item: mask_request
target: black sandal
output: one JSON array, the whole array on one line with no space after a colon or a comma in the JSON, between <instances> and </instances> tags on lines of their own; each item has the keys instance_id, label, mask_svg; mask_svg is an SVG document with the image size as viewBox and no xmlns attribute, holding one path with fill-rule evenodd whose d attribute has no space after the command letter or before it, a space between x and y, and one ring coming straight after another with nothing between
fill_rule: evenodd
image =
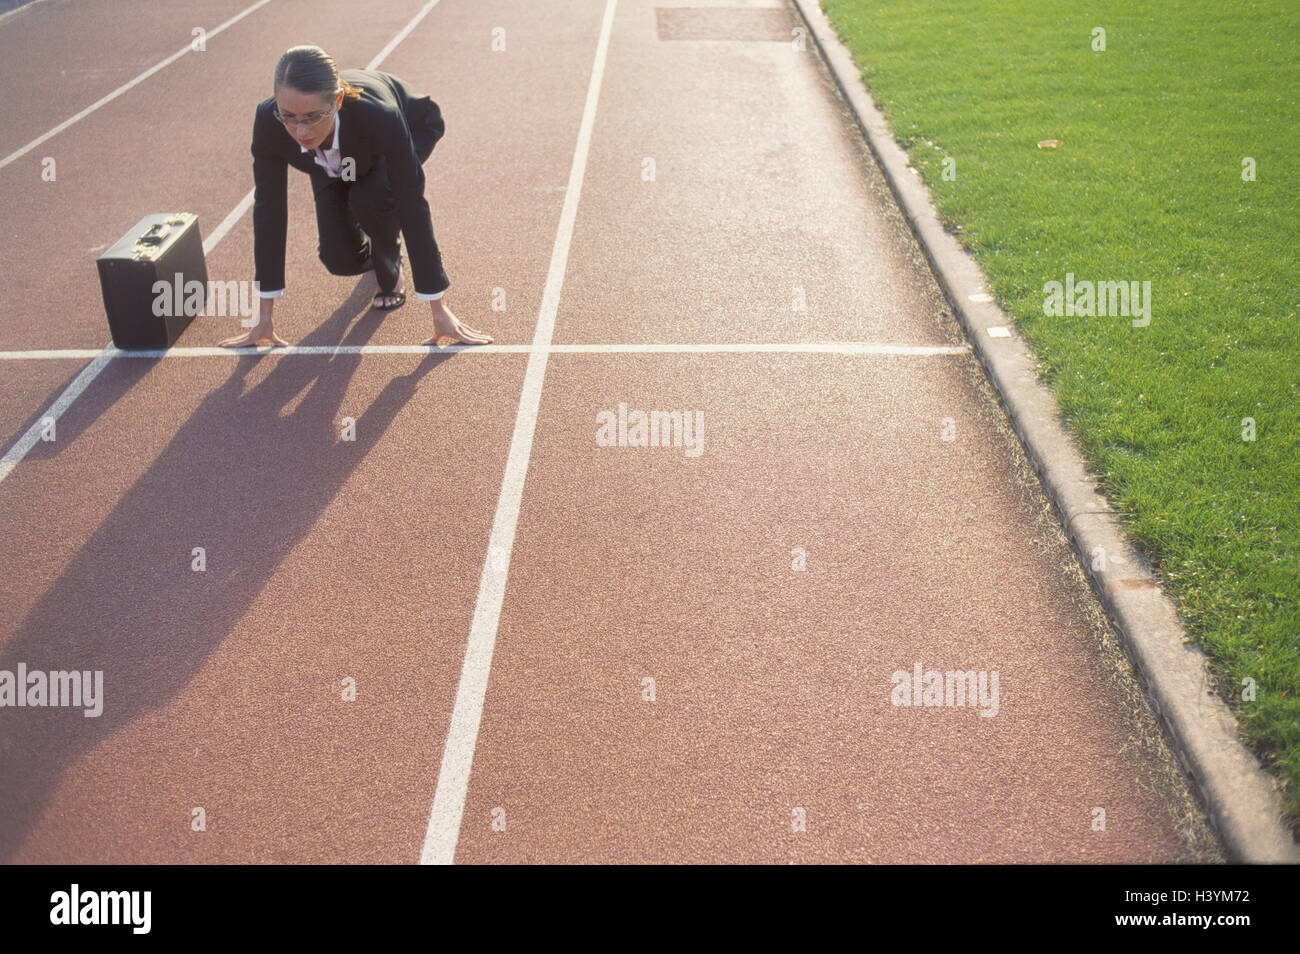
<instances>
[{"instance_id":1,"label":"black sandal","mask_svg":"<svg viewBox=\"0 0 1300 954\"><path fill-rule=\"evenodd\" d=\"M372 297L372 307L378 310L391 310L400 307L404 304L407 294L403 291L383 291L381 290ZM385 297L398 299L393 305L376 304L377 300ZM401 277L401 271L399 267L399 280Z\"/></svg>"},{"instance_id":2,"label":"black sandal","mask_svg":"<svg viewBox=\"0 0 1300 954\"><path fill-rule=\"evenodd\" d=\"M400 307L404 304L407 294L403 291L381 291L376 293L372 300L372 308L379 310L391 310ZM392 304L381 304L377 302L384 298L396 298L397 300Z\"/></svg>"}]
</instances>

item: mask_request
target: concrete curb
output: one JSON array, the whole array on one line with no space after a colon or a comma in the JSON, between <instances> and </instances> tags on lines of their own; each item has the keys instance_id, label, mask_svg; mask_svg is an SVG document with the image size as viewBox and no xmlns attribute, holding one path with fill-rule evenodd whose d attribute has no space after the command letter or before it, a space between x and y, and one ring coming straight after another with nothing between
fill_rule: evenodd
<instances>
[{"instance_id":1,"label":"concrete curb","mask_svg":"<svg viewBox=\"0 0 1300 954\"><path fill-rule=\"evenodd\" d=\"M1241 742L1232 710L1210 689L1211 680L1202 651L1187 640L1174 606L1139 555L1124 539L1117 516L1088 473L1081 455L1064 427L1053 394L1036 378L1034 358L1009 317L996 305L976 262L942 226L927 191L859 77L861 73L816 0L793 0L860 127L871 150L989 378L1001 396L1010 419L1106 611L1116 623L1126 648L1146 683L1151 704L1172 738L1174 751L1199 792L1212 823L1234 861L1252 863L1300 863L1300 850L1283 821L1284 811L1276 783ZM990 336L992 328L1005 329L1007 336Z\"/></svg>"}]
</instances>

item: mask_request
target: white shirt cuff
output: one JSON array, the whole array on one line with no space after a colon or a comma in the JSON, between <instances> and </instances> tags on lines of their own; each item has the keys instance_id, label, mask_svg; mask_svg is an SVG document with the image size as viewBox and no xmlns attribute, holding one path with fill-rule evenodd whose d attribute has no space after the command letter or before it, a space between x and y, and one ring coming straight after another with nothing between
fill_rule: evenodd
<instances>
[{"instance_id":1,"label":"white shirt cuff","mask_svg":"<svg viewBox=\"0 0 1300 954\"><path fill-rule=\"evenodd\" d=\"M280 297L283 293L284 289L272 291L264 291L259 289L259 297L263 299L274 298Z\"/></svg>"},{"instance_id":2,"label":"white shirt cuff","mask_svg":"<svg viewBox=\"0 0 1300 954\"><path fill-rule=\"evenodd\" d=\"M431 293L416 293L419 300L429 301L440 299L446 293L445 292Z\"/></svg>"}]
</instances>

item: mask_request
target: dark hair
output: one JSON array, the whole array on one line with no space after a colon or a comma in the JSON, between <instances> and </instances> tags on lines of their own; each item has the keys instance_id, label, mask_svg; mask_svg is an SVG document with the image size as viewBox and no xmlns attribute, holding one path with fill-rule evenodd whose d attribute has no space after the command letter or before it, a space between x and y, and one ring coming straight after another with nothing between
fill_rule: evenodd
<instances>
[{"instance_id":1,"label":"dark hair","mask_svg":"<svg viewBox=\"0 0 1300 954\"><path fill-rule=\"evenodd\" d=\"M317 45L300 45L288 49L277 62L274 74L274 91L283 86L308 94L321 94L332 100L341 90L346 100L360 97L361 89L346 82L341 82L336 64L333 58Z\"/></svg>"}]
</instances>

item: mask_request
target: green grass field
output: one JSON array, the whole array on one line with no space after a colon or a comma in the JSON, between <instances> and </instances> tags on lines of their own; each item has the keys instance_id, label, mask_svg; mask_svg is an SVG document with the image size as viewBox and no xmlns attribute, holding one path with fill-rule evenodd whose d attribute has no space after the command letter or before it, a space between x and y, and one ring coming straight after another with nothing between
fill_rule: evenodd
<instances>
[{"instance_id":1,"label":"green grass field","mask_svg":"<svg viewBox=\"0 0 1300 954\"><path fill-rule=\"evenodd\" d=\"M1087 9L1059 0L823 0L821 4L860 67L866 84L930 188L945 223L978 258L999 301L1034 347L1073 432L1134 539L1154 563L1193 637L1204 647L1256 751L1283 782L1290 811L1300 820L1300 336L1296 271L1300 210L1298 106L1300 99L1300 5L1292 0L1152 4L1135 0L1103 0ZM1044 284L1077 281L1150 282L1150 324L1134 328L1132 317L1046 314ZM1093 50L1096 27L1105 29L1105 51ZM1254 701L1242 699L1247 678L1256 684ZM1254 181L1243 181L1246 158L1253 160ZM1036 147L1049 138L1062 141L1056 150Z\"/></svg>"}]
</instances>

